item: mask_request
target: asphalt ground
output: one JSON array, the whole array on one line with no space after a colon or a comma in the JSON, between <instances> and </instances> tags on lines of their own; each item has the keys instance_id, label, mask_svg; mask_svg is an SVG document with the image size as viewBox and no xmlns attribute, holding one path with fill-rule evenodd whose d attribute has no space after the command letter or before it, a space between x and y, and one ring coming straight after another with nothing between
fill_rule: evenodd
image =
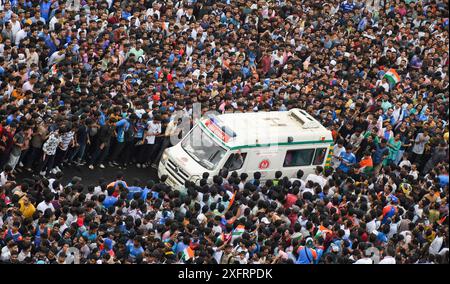
<instances>
[{"instance_id":1,"label":"asphalt ground","mask_svg":"<svg viewBox=\"0 0 450 284\"><path fill-rule=\"evenodd\" d=\"M157 169L151 168L138 168L134 165L128 166L130 167L120 169L117 167L109 167L106 163L106 168L102 169L97 167L92 170L87 167L87 165L83 166L67 166L61 169L63 173L62 183L65 185L70 182L75 176L82 178L81 183L86 186L93 184L97 185L100 179L105 179L107 183L113 181L118 173L118 172L122 172L124 176L124 180L130 185L135 179L138 179L145 184L150 179L157 181L158 180ZM35 174L26 172L16 173L16 180L19 182L26 178L31 178ZM48 177L53 177L51 173Z\"/></svg>"}]
</instances>

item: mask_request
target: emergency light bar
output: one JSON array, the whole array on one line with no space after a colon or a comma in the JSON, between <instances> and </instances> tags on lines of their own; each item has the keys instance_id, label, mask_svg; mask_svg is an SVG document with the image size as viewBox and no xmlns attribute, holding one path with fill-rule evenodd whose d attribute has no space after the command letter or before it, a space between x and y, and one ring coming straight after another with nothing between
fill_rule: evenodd
<instances>
[{"instance_id":1,"label":"emergency light bar","mask_svg":"<svg viewBox=\"0 0 450 284\"><path fill-rule=\"evenodd\" d=\"M237 136L235 132L227 126L221 125L221 122L216 116L212 115L208 115L208 119L205 123L205 124L208 128L210 130L215 134L222 140L226 142L228 142L231 136L232 139L233 138Z\"/></svg>"}]
</instances>

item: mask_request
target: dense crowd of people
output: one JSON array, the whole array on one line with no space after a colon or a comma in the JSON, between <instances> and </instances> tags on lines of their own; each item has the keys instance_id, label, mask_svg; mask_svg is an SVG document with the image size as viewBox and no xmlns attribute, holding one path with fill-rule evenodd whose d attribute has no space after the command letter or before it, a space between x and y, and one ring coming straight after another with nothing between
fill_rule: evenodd
<instances>
[{"instance_id":1,"label":"dense crowd of people","mask_svg":"<svg viewBox=\"0 0 450 284\"><path fill-rule=\"evenodd\" d=\"M313 1L291 0L196 0L168 1L143 0L105 1L81 0L0 0L0 263L218 263L263 264L286 263L312 264L321 263L449 263L448 203L449 25L447 0L341 0ZM200 104L202 111L234 112L281 111L297 108L305 109L332 132L335 143L331 168L317 167L315 174L305 176L300 169L295 177L286 177L280 170L273 179L260 180L260 173L238 173L224 170L217 177L204 174L198 185L188 182L177 190L165 184L165 175L159 180L137 180L118 171L130 167L156 167L164 149L170 146L169 137L186 135L176 125L182 119L191 119L194 104ZM115 181L100 179L98 184L86 184L78 177L65 184L63 169L75 166L95 169L114 168L119 172ZM29 178L16 179L18 173Z\"/></svg>"}]
</instances>

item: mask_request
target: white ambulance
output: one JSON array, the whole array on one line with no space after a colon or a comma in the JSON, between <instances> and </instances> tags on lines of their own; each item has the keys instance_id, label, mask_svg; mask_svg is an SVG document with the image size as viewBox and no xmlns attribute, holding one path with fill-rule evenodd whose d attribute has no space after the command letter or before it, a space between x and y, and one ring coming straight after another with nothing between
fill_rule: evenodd
<instances>
[{"instance_id":1,"label":"white ambulance","mask_svg":"<svg viewBox=\"0 0 450 284\"><path fill-rule=\"evenodd\" d=\"M251 179L254 172L261 172L261 180L275 178L275 171L281 171L283 176L294 177L299 169L304 170L304 177L313 172L317 165L328 167L331 159L333 142L331 132L305 111L297 109L281 112L232 113L219 115L211 115L201 119L179 143L165 150L158 167L158 176L168 175L167 183L176 189L185 184L186 179L198 183L204 172L209 172L210 179L226 167L230 173L235 170L239 173L246 172Z\"/></svg>"}]
</instances>

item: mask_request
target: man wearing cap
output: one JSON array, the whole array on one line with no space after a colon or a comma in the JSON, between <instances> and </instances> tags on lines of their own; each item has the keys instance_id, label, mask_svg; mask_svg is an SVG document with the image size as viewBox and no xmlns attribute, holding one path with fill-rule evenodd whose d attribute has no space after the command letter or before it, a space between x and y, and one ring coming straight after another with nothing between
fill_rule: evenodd
<instances>
[{"instance_id":1,"label":"man wearing cap","mask_svg":"<svg viewBox=\"0 0 450 284\"><path fill-rule=\"evenodd\" d=\"M314 242L312 238L308 237L305 242L305 245L299 247L297 251L298 257L296 261L296 264L316 264L319 258L319 256L316 251L314 246Z\"/></svg>"}]
</instances>

